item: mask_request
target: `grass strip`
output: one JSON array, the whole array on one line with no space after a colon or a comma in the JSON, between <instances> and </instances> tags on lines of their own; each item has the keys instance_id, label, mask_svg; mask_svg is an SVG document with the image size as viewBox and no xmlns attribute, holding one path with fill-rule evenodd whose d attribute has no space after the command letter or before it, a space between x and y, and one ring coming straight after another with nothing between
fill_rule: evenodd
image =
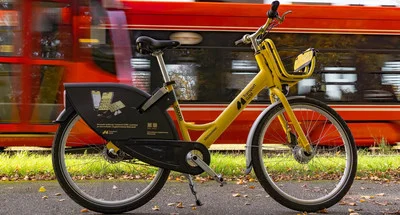
<instances>
[{"instance_id":1,"label":"grass strip","mask_svg":"<svg viewBox=\"0 0 400 215\"><path fill-rule=\"evenodd\" d=\"M50 154L43 154L33 153L26 151L14 153L0 153L0 179L4 181L25 180L51 180L55 179ZM378 180L400 180L400 154L396 153L386 154L373 154L362 152L359 153L357 179ZM215 172L220 173L227 178L239 178L244 176L243 173L245 167L246 161L244 153L211 153L212 162L210 166ZM114 168L112 173L104 172L104 165L108 165L106 161L102 162L88 162L94 159L93 155L86 155L83 157L71 157L71 162L78 167L89 163L93 163L85 170L88 172L78 172L82 175L121 174L121 175L134 172L140 172L141 175L150 175L154 174L154 169L146 166L124 169ZM300 165L284 163L282 158L268 158L267 162L272 164L273 170L276 174L285 175L288 171L295 172L292 168L304 168L304 165ZM312 165L307 165L307 174L312 175L317 175L333 171L340 171L335 160L327 160L321 159L318 161L323 163L324 169L313 168ZM171 177L179 177L180 173L173 172ZM298 173L304 171L304 169L299 169ZM201 176L207 176L204 172ZM123 166L130 166L125 164Z\"/></svg>"}]
</instances>

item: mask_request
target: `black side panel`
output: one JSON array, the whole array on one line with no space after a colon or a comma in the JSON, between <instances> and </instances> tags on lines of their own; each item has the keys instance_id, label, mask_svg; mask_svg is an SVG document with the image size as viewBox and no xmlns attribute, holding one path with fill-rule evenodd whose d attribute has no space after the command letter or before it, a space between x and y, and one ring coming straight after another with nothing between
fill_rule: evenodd
<instances>
[{"instance_id":1,"label":"black side panel","mask_svg":"<svg viewBox=\"0 0 400 215\"><path fill-rule=\"evenodd\" d=\"M175 127L170 117L166 111L166 108L155 105L143 113L138 112L139 107L150 97L150 95L136 88L121 84L107 83L80 83L78 84L65 84L65 87L68 101L88 125L97 133L107 140L147 139L177 139L178 135Z\"/></svg>"}]
</instances>

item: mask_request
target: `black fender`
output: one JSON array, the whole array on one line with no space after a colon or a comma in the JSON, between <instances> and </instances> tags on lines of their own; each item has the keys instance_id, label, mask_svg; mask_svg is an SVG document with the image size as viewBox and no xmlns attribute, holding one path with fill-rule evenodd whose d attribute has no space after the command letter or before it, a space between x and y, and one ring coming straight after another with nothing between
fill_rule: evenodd
<instances>
[{"instance_id":1,"label":"black fender","mask_svg":"<svg viewBox=\"0 0 400 215\"><path fill-rule=\"evenodd\" d=\"M63 122L67 120L70 115L74 113L74 112L73 108L64 108L60 114L58 116L56 120L54 120L54 123L58 123L58 124Z\"/></svg>"},{"instance_id":2,"label":"black fender","mask_svg":"<svg viewBox=\"0 0 400 215\"><path fill-rule=\"evenodd\" d=\"M158 101L144 112L140 110L141 105L147 101L151 96L147 93L137 88L122 84L108 83L67 83L65 86L65 109L61 112L56 121L59 123L64 121L75 111L80 115L87 125L100 136L107 140L149 139L156 139L175 140L179 138L176 128L171 118L167 112L168 107L174 102L165 96Z\"/></svg>"},{"instance_id":3,"label":"black fender","mask_svg":"<svg viewBox=\"0 0 400 215\"><path fill-rule=\"evenodd\" d=\"M255 131L259 124L261 120L267 113L270 110L274 107L280 104L282 102L275 102L262 111L254 122L251 128L247 138L246 145L246 164L245 175L249 174L251 172L252 168L252 160L251 153L252 143L254 136ZM286 99L289 101L293 99L302 98L306 98L303 96L293 96Z\"/></svg>"}]
</instances>

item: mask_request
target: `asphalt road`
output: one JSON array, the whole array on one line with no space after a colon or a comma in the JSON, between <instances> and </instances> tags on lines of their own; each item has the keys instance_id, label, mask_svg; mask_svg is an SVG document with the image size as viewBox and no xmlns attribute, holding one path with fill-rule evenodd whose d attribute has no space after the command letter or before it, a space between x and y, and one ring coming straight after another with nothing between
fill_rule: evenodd
<instances>
[{"instance_id":1,"label":"asphalt road","mask_svg":"<svg viewBox=\"0 0 400 215\"><path fill-rule=\"evenodd\" d=\"M201 184L197 183L199 197L204 204L203 206L194 208L190 207L194 203L194 199L190 192L187 183L173 181L169 181L160 193L150 202L138 209L126 214L216 214L220 215L231 214L271 214L296 215L302 213L285 208L268 196L267 194L258 183L252 183L240 185L233 182L229 183L223 187L219 187L218 184L212 181ZM47 181L27 182L0 182L0 214L5 214L9 215L18 214L36 214L41 215L52 214L96 214L94 211L82 212L82 207L71 200L62 190L56 181ZM348 194L343 200L341 204L337 204L332 207L327 209L326 214L350 214L349 209L354 211L359 214L396 214L400 215L400 182L394 182L384 183L368 181L356 181ZM182 202L183 208L177 208L175 204L170 203ZM46 187L46 192L42 193L37 190L42 186ZM158 206L159 210L155 211L151 208ZM237 197L233 196L237 193L241 195ZM43 196L49 197L45 200Z\"/></svg>"}]
</instances>

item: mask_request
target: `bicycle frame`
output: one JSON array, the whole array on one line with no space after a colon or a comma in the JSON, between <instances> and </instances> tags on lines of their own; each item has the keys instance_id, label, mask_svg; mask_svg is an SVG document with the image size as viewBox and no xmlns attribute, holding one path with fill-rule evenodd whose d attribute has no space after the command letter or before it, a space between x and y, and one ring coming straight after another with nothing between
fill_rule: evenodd
<instances>
[{"instance_id":1,"label":"bicycle frame","mask_svg":"<svg viewBox=\"0 0 400 215\"><path fill-rule=\"evenodd\" d=\"M192 141L188 130L204 131L196 141L205 145L208 149L215 141L228 127L245 108L253 100L255 96L259 94L261 90L267 87L270 91L270 98L272 103L277 102L278 100L282 102L290 120L294 127L298 135L299 143L307 152L311 152L311 147L302 130L285 96L282 92L282 85L279 79L273 76L273 72L269 69L268 62L273 63L274 59L264 59L264 56L260 52L255 55L255 58L260 69L259 73L258 73L215 120L209 123L203 124L196 124L192 122L185 122L178 100L176 98L173 107L182 136L185 141ZM158 59L165 82L169 82L169 77L165 69L164 63L162 60L161 54L156 56ZM286 132L290 131L286 125L288 125L284 116L280 116L279 119L283 128ZM174 90L171 84L168 87L169 92ZM174 91L175 98L177 97Z\"/></svg>"}]
</instances>

